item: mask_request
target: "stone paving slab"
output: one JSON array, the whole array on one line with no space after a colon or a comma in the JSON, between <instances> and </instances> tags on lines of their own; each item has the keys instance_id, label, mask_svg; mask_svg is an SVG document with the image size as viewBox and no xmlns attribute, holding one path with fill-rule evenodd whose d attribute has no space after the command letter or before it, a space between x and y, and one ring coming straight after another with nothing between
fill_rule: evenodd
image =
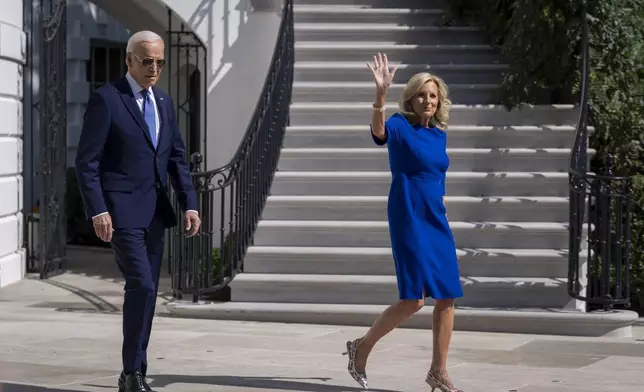
<instances>
[{"instance_id":1,"label":"stone paving slab","mask_svg":"<svg viewBox=\"0 0 644 392\"><path fill-rule=\"evenodd\" d=\"M191 392L195 391L360 391L346 372L346 357L341 355L345 340L360 335L365 328L178 319L157 317L150 350L152 386L160 392L171 391ZM465 391L484 392L507 391L589 392L635 390L641 385L641 370L644 366L644 358L637 349L644 350L644 343L634 339L579 339L573 344L565 337L455 332L449 364L452 377ZM113 389L120 369L120 314L62 312L50 309L10 306L5 303L0 306L3 317L0 332L0 379L3 383L0 392L79 391L97 392ZM431 331L413 330L397 330L378 345L369 361L368 373L373 391L420 391L429 389L423 382L431 353ZM558 347L557 351L534 349L542 346Z\"/></svg>"},{"instance_id":2,"label":"stone paving slab","mask_svg":"<svg viewBox=\"0 0 644 392\"><path fill-rule=\"evenodd\" d=\"M346 372L347 358L341 355L345 341L361 335L366 328L354 327L183 319L166 317L163 305L168 298L160 297L149 353L151 385L159 392L203 392L293 391L312 392L359 391L358 386ZM103 275L70 273L45 281L29 279L0 290L0 392L60 392L73 391L102 392L114 390L120 367L122 282ZM449 362L451 378L467 392L616 392L641 390L644 361L644 327L634 327L634 338L593 338L462 332L455 332ZM389 335L375 348L369 361L368 372L372 391L395 392L430 391L424 380L431 355L431 330L399 330Z\"/></svg>"},{"instance_id":3,"label":"stone paving slab","mask_svg":"<svg viewBox=\"0 0 644 392\"><path fill-rule=\"evenodd\" d=\"M540 340L530 342L518 348L517 351L521 353L538 354L549 353L554 354L559 353L563 355L575 355L580 354L588 356L614 356L635 357L644 358L644 346L631 344L630 342L626 343L579 342L565 341L547 341Z\"/></svg>"}]
</instances>

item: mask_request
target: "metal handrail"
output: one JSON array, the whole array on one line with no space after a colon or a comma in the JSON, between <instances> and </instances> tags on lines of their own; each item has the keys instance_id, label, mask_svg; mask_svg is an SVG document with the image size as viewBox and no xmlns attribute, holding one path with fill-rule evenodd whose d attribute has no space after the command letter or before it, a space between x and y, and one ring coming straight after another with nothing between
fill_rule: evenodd
<instances>
[{"instance_id":1,"label":"metal handrail","mask_svg":"<svg viewBox=\"0 0 644 392\"><path fill-rule=\"evenodd\" d=\"M286 127L289 122L294 56L293 0L285 0L277 40L266 79L259 99L245 133L236 152L228 164L214 170L200 171L203 158L201 153L192 153L191 160L195 169L191 174L196 188L202 224L200 234L186 239L180 226L171 230L170 243L170 270L174 295L178 297L191 293L195 302L205 295L213 295L219 299L226 299L226 289L237 273L243 271L243 260L248 248L251 244L267 198L277 166ZM178 208L177 196L173 194L174 204Z\"/></svg>"}]
</instances>

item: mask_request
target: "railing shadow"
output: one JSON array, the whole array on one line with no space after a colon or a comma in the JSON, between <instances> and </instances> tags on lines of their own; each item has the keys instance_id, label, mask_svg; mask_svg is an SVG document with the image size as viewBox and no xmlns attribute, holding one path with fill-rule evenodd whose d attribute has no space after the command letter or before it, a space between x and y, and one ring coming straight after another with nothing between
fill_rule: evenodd
<instances>
[{"instance_id":1,"label":"railing shadow","mask_svg":"<svg viewBox=\"0 0 644 392\"><path fill-rule=\"evenodd\" d=\"M270 62L275 46L275 38L280 21L279 12L252 11L251 0L202 0L186 22L194 31L198 31L208 51L206 65L198 64L205 84L202 88L207 96L207 102L203 103L204 111L208 112L210 126L204 128L203 147L199 152L205 152L203 171L212 170L226 164L231 158L231 151L235 151L243 136L239 123L245 124L254 110L261 93L263 81L270 70Z\"/></svg>"}]
</instances>

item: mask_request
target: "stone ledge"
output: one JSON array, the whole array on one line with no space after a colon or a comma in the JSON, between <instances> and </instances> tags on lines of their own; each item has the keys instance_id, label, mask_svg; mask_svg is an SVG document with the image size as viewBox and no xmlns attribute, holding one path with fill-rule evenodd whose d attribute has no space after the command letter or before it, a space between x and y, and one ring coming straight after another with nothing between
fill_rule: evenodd
<instances>
[{"instance_id":1,"label":"stone ledge","mask_svg":"<svg viewBox=\"0 0 644 392\"><path fill-rule=\"evenodd\" d=\"M557 309L517 310L473 309L458 308L456 312L455 329L463 331L512 333L598 337L632 337L632 326L638 317L636 313L631 311L596 312L586 313ZM205 302L194 304L190 301L176 300L167 304L166 309L172 316L188 318L247 321L359 326L370 326L375 319L387 306L383 305L356 305L272 303L253 303L233 302L221 303ZM432 307L427 306L403 324L404 328L425 329L431 326L431 317Z\"/></svg>"},{"instance_id":2,"label":"stone ledge","mask_svg":"<svg viewBox=\"0 0 644 392\"><path fill-rule=\"evenodd\" d=\"M0 259L0 288L10 285L19 281L25 276L26 268L26 254L23 248L18 250L18 251L1 258Z\"/></svg>"},{"instance_id":3,"label":"stone ledge","mask_svg":"<svg viewBox=\"0 0 644 392\"><path fill-rule=\"evenodd\" d=\"M26 35L24 31L14 26L0 22L0 59L7 59L24 65L26 62Z\"/></svg>"},{"instance_id":4,"label":"stone ledge","mask_svg":"<svg viewBox=\"0 0 644 392\"><path fill-rule=\"evenodd\" d=\"M20 174L13 176L9 176L0 178L0 217L12 215L20 211L22 207L22 183Z\"/></svg>"},{"instance_id":5,"label":"stone ledge","mask_svg":"<svg viewBox=\"0 0 644 392\"><path fill-rule=\"evenodd\" d=\"M6 136L0 136L0 175L6 176L15 175L19 175L21 171L22 160L21 156L22 150L22 142L18 137Z\"/></svg>"},{"instance_id":6,"label":"stone ledge","mask_svg":"<svg viewBox=\"0 0 644 392\"><path fill-rule=\"evenodd\" d=\"M3 125L0 131L0 136L3 137L10 136L19 137L23 134L22 129L23 119L22 104L18 97L14 97L0 96L0 118L2 119Z\"/></svg>"},{"instance_id":7,"label":"stone ledge","mask_svg":"<svg viewBox=\"0 0 644 392\"><path fill-rule=\"evenodd\" d=\"M7 255L11 255L17 252L19 252L23 244L23 216L21 212L18 211L11 214L0 218L0 257Z\"/></svg>"},{"instance_id":8,"label":"stone ledge","mask_svg":"<svg viewBox=\"0 0 644 392\"><path fill-rule=\"evenodd\" d=\"M2 79L0 79L0 96L8 98L16 98L16 100L21 100L23 96L23 82L22 71L23 67L22 65L12 61L8 61L0 59L0 75L2 75Z\"/></svg>"}]
</instances>

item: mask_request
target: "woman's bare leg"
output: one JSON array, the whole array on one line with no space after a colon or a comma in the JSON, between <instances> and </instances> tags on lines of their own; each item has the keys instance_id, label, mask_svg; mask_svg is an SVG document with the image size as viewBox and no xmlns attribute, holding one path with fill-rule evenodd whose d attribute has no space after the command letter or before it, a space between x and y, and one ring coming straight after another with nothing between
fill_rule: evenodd
<instances>
[{"instance_id":1,"label":"woman's bare leg","mask_svg":"<svg viewBox=\"0 0 644 392\"><path fill-rule=\"evenodd\" d=\"M445 381L446 385L452 387L451 382L447 374L447 359L454 323L454 300L450 299L437 300L433 312L433 351L432 362L430 368L432 374Z\"/></svg>"},{"instance_id":2,"label":"woman's bare leg","mask_svg":"<svg viewBox=\"0 0 644 392\"><path fill-rule=\"evenodd\" d=\"M422 299L418 300L401 300L390 306L378 317L369 330L360 341L356 354L356 369L360 372L364 372L366 367L367 359L372 349L378 341L423 307L425 300Z\"/></svg>"}]
</instances>

